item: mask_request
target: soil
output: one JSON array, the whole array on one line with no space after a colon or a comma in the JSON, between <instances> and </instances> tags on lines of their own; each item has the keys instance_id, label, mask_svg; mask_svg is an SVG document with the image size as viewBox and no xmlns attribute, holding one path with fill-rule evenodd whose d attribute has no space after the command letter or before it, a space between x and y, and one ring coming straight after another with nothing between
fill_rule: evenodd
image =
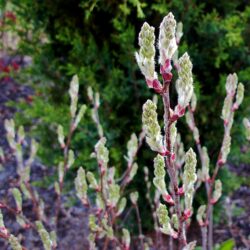
<instances>
[{"instance_id":1,"label":"soil","mask_svg":"<svg viewBox=\"0 0 250 250\"><path fill-rule=\"evenodd\" d=\"M31 89L24 85L20 85L11 78L2 78L0 81L0 147L2 147L5 153L5 159L2 163L3 169L0 173L0 201L15 209L15 204L10 190L17 185L16 162L5 138L4 120L12 118L14 113L18 111L17 107L15 108L7 106L8 101L13 101L17 102L22 98L29 102L33 93ZM226 222L215 226L214 235L215 242L219 243L234 237L236 244L235 249L249 249L250 242L248 238L250 234L250 185L241 186L241 187L233 193L228 204L228 208L232 205L236 208L242 208L241 212L237 214L232 213L232 225L229 227ZM69 209L63 208L59 217L58 232L58 247L55 249L64 250L80 250L88 249L87 239L88 233L87 219L89 211L78 203ZM43 249L39 236L35 230L31 228L25 229L18 224L15 219L15 215L4 208L2 208L6 228L13 234L17 236L21 240L23 245L29 250L38 250ZM36 188L40 197L44 200L45 206L45 212L48 217L54 211L56 196L53 185L46 190L41 188ZM54 174L52 167L48 168L38 161L32 165L31 174L31 181L41 180L43 177ZM238 175L249 178L250 172L250 165L230 166L229 169ZM32 208L32 204L30 200L24 200L23 205L24 213L31 221L36 219ZM199 227L194 224L190 230L190 238L197 238L200 233ZM0 239L0 249L5 250L10 249L6 241ZM52 228L51 218L46 226L49 230ZM72 194L63 197L64 201L68 200ZM4 63L11 63L11 59L7 59ZM22 68L22 62L15 59Z\"/></svg>"}]
</instances>

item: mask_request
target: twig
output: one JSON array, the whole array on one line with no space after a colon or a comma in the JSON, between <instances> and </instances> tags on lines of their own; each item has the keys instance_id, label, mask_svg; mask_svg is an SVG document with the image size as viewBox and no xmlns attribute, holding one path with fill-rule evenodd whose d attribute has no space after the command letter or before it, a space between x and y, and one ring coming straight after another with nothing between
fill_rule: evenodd
<instances>
[{"instance_id":1,"label":"twig","mask_svg":"<svg viewBox=\"0 0 250 250\"><path fill-rule=\"evenodd\" d=\"M170 158L170 156L166 156L165 158L164 156L165 166L169 174L172 188L172 195L173 193L175 211L178 217L179 225L178 236L179 247L180 249L187 244L186 239L184 225L185 224L182 218L180 200L180 198L178 190L178 182L177 175L175 167ZM169 86L169 82L164 82L164 89L162 95L164 106L164 116L165 136L167 150L170 152L171 151L170 130L171 123L170 118L170 107Z\"/></svg>"},{"instance_id":2,"label":"twig","mask_svg":"<svg viewBox=\"0 0 250 250\"><path fill-rule=\"evenodd\" d=\"M61 204L61 194L63 190L64 182L64 178L66 174L67 170L67 166L68 156L69 148L71 141L72 136L74 131L74 125L73 127L74 122L73 118L70 123L70 127L68 135L66 144L64 148L64 165L63 167L64 171L62 181L60 181L59 186L59 190L60 190L59 194L57 194L56 208L55 217L55 224L57 228L58 222L58 218L60 210Z\"/></svg>"},{"instance_id":3,"label":"twig","mask_svg":"<svg viewBox=\"0 0 250 250\"><path fill-rule=\"evenodd\" d=\"M144 246L143 248L143 236L142 231L141 218L139 210L137 203L134 205L136 212L137 222L138 226L139 236L141 248L141 250L143 250Z\"/></svg>"}]
</instances>

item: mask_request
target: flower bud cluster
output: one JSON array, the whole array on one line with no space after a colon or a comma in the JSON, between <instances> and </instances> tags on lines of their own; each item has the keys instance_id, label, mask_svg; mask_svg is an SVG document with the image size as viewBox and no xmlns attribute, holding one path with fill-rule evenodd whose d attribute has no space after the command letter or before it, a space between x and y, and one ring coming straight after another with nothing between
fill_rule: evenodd
<instances>
[{"instance_id":1,"label":"flower bud cluster","mask_svg":"<svg viewBox=\"0 0 250 250\"><path fill-rule=\"evenodd\" d=\"M230 126L231 126L233 122L233 118L232 111L234 111L238 109L243 100L244 96L244 85L241 83L238 84L238 78L236 74L235 73L233 74L229 74L227 78L226 85L226 89L227 95L224 101L224 103L222 111L222 119L224 120L224 124L226 125L230 124ZM235 95L236 94L236 95L235 102L233 103ZM237 93L236 93L236 89L237 89Z\"/></svg>"},{"instance_id":2,"label":"flower bud cluster","mask_svg":"<svg viewBox=\"0 0 250 250\"><path fill-rule=\"evenodd\" d=\"M202 147L202 173L201 171L202 175L202 179L204 182L209 180L210 178L209 174L209 170L210 160L208 154L207 149L206 147Z\"/></svg>"},{"instance_id":3,"label":"flower bud cluster","mask_svg":"<svg viewBox=\"0 0 250 250\"><path fill-rule=\"evenodd\" d=\"M97 127L98 133L100 138L103 137L103 129L101 124L100 123L99 118L98 109L100 105L100 94L98 92L94 93L91 87L88 87L87 91L88 97L91 102L93 106L93 108L91 110L91 115L92 119L96 125Z\"/></svg>"},{"instance_id":4,"label":"flower bud cluster","mask_svg":"<svg viewBox=\"0 0 250 250\"><path fill-rule=\"evenodd\" d=\"M89 217L89 227L92 232L100 232L103 230L97 225L96 220L96 216L94 214L90 214Z\"/></svg>"},{"instance_id":5,"label":"flower bud cluster","mask_svg":"<svg viewBox=\"0 0 250 250\"><path fill-rule=\"evenodd\" d=\"M136 205L139 197L139 195L137 191L130 193L130 199L133 205Z\"/></svg>"},{"instance_id":6,"label":"flower bud cluster","mask_svg":"<svg viewBox=\"0 0 250 250\"><path fill-rule=\"evenodd\" d=\"M18 213L19 212L23 211L22 210L22 195L20 191L18 190L20 189L14 188L12 190L13 197L14 197Z\"/></svg>"},{"instance_id":7,"label":"flower bud cluster","mask_svg":"<svg viewBox=\"0 0 250 250\"><path fill-rule=\"evenodd\" d=\"M127 203L127 200L124 196L121 200L120 198L119 204L118 202L116 217L117 216L121 215L125 208Z\"/></svg>"},{"instance_id":8,"label":"flower bud cluster","mask_svg":"<svg viewBox=\"0 0 250 250\"><path fill-rule=\"evenodd\" d=\"M218 201L222 194L222 184L220 180L216 180L215 183L215 185L212 200L211 198L211 203L214 204Z\"/></svg>"},{"instance_id":9,"label":"flower bud cluster","mask_svg":"<svg viewBox=\"0 0 250 250\"><path fill-rule=\"evenodd\" d=\"M68 155L68 159L66 167L68 169L74 164L75 160L75 156L73 150L69 150Z\"/></svg>"},{"instance_id":10,"label":"flower bud cluster","mask_svg":"<svg viewBox=\"0 0 250 250\"><path fill-rule=\"evenodd\" d=\"M101 172L102 174L106 173L107 169L107 165L109 161L109 152L106 146L105 147L106 141L107 141L105 137L102 137L97 143L95 146L95 155L97 159L99 165L101 169Z\"/></svg>"},{"instance_id":11,"label":"flower bud cluster","mask_svg":"<svg viewBox=\"0 0 250 250\"><path fill-rule=\"evenodd\" d=\"M191 147L186 154L185 157L185 163L183 177L183 185L185 196L185 213L191 216L192 209L192 205L194 192L194 185L197 179L196 170L196 163L197 165L196 155L192 149Z\"/></svg>"},{"instance_id":12,"label":"flower bud cluster","mask_svg":"<svg viewBox=\"0 0 250 250\"><path fill-rule=\"evenodd\" d=\"M126 161L127 159L128 165L129 166L131 166L133 164L134 158L138 149L138 139L135 133L133 133L130 138L130 139L127 144L127 156L125 156Z\"/></svg>"},{"instance_id":13,"label":"flower bud cluster","mask_svg":"<svg viewBox=\"0 0 250 250\"><path fill-rule=\"evenodd\" d=\"M129 174L127 181L128 182L132 181L134 177L137 173L138 168L138 164L136 163L135 162L132 166L130 171Z\"/></svg>"},{"instance_id":14,"label":"flower bud cluster","mask_svg":"<svg viewBox=\"0 0 250 250\"><path fill-rule=\"evenodd\" d=\"M250 120L246 118L243 119L243 124L245 128L245 132L247 140L250 141Z\"/></svg>"},{"instance_id":15,"label":"flower bud cluster","mask_svg":"<svg viewBox=\"0 0 250 250\"><path fill-rule=\"evenodd\" d=\"M175 111L177 113L181 110L186 108L190 101L192 97L193 93L193 86L192 67L192 63L191 63L189 55L185 52L182 57L179 60L179 62L178 79L176 83L176 88L178 95L178 104Z\"/></svg>"},{"instance_id":16,"label":"flower bud cluster","mask_svg":"<svg viewBox=\"0 0 250 250\"><path fill-rule=\"evenodd\" d=\"M11 234L9 237L8 241L11 246L13 250L23 250L22 246L21 245L18 240L18 238Z\"/></svg>"},{"instance_id":17,"label":"flower bud cluster","mask_svg":"<svg viewBox=\"0 0 250 250\"><path fill-rule=\"evenodd\" d=\"M196 246L196 241L193 241L189 243L181 250L194 250Z\"/></svg>"},{"instance_id":18,"label":"flower bud cluster","mask_svg":"<svg viewBox=\"0 0 250 250\"><path fill-rule=\"evenodd\" d=\"M168 216L168 211L166 206L160 203L159 206L156 211L159 222L159 223L161 226L160 231L163 233L173 237L173 238L177 238L178 234L172 227L171 225L171 221L169 215Z\"/></svg>"},{"instance_id":19,"label":"flower bud cluster","mask_svg":"<svg viewBox=\"0 0 250 250\"><path fill-rule=\"evenodd\" d=\"M200 226L205 226L206 224L206 222L204 221L206 218L206 205L201 205L198 209L196 217L197 221L198 222Z\"/></svg>"},{"instance_id":20,"label":"flower bud cluster","mask_svg":"<svg viewBox=\"0 0 250 250\"><path fill-rule=\"evenodd\" d=\"M235 95L236 87L237 89L238 78L236 74L236 73L232 74L229 74L226 81L226 89L227 95L233 96Z\"/></svg>"},{"instance_id":21,"label":"flower bud cluster","mask_svg":"<svg viewBox=\"0 0 250 250\"><path fill-rule=\"evenodd\" d=\"M124 246L124 250L129 250L130 248L130 241L131 243L130 235L129 231L127 229L123 228L122 231L123 236L122 237L122 241Z\"/></svg>"},{"instance_id":22,"label":"flower bud cluster","mask_svg":"<svg viewBox=\"0 0 250 250\"><path fill-rule=\"evenodd\" d=\"M167 16L166 15L160 25L159 42L158 46L159 48L160 55L159 60L160 65L165 65L166 61L171 59L177 49L176 38L176 33L175 35L176 29L176 22L174 17L172 13L170 12ZM182 34L178 33L179 37Z\"/></svg>"},{"instance_id":23,"label":"flower bud cluster","mask_svg":"<svg viewBox=\"0 0 250 250\"><path fill-rule=\"evenodd\" d=\"M78 76L76 75L74 75L71 81L70 85L69 94L71 99L71 103L70 108L71 117L74 118L76 113L78 100L79 84Z\"/></svg>"},{"instance_id":24,"label":"flower bud cluster","mask_svg":"<svg viewBox=\"0 0 250 250\"><path fill-rule=\"evenodd\" d=\"M110 205L112 207L116 207L117 204L119 200L120 196L120 186L117 184L111 184L110 186L109 184L108 200L108 205Z\"/></svg>"},{"instance_id":25,"label":"flower bud cluster","mask_svg":"<svg viewBox=\"0 0 250 250\"><path fill-rule=\"evenodd\" d=\"M77 177L75 179L75 185L77 196L85 205L88 204L87 191L88 188L86 178L85 170L81 167L80 167L77 172Z\"/></svg>"},{"instance_id":26,"label":"flower bud cluster","mask_svg":"<svg viewBox=\"0 0 250 250\"><path fill-rule=\"evenodd\" d=\"M224 140L223 139L223 144L221 150L221 155L220 162L218 162L222 165L226 163L229 152L230 154L231 140L231 136L228 134L226 134Z\"/></svg>"},{"instance_id":27,"label":"flower bud cluster","mask_svg":"<svg viewBox=\"0 0 250 250\"><path fill-rule=\"evenodd\" d=\"M139 53L135 54L137 62L139 66L142 73L149 82L151 82L155 79L157 79L157 75L155 71L155 64L154 60L155 56L155 47L154 43L155 43L154 27L151 27L146 21L143 25L139 34L139 44L140 48ZM150 83L149 86L151 88L153 87Z\"/></svg>"},{"instance_id":28,"label":"flower bud cluster","mask_svg":"<svg viewBox=\"0 0 250 250\"><path fill-rule=\"evenodd\" d=\"M162 141L163 141L163 138L161 134L161 130L157 119L157 114L156 110L157 108L155 104L150 100L146 100L148 101L143 105L143 112L142 117L143 127L145 131L146 135L146 140L148 144L152 150L161 153L165 153L165 152Z\"/></svg>"},{"instance_id":29,"label":"flower bud cluster","mask_svg":"<svg viewBox=\"0 0 250 250\"><path fill-rule=\"evenodd\" d=\"M107 237L108 238L112 240L114 238L114 234L113 229L112 227L108 225L108 222L106 217L104 217L101 222L103 230L104 236L106 235Z\"/></svg>"},{"instance_id":30,"label":"flower bud cluster","mask_svg":"<svg viewBox=\"0 0 250 250\"><path fill-rule=\"evenodd\" d=\"M165 182L165 175L166 175L164 159L163 156L162 156L158 154L155 158L154 161L154 176L153 182L155 186L158 190L162 196L165 201L172 205L174 204L174 202L172 198L167 191L166 185Z\"/></svg>"},{"instance_id":31,"label":"flower bud cluster","mask_svg":"<svg viewBox=\"0 0 250 250\"><path fill-rule=\"evenodd\" d=\"M79 84L79 80L77 75L74 75L71 81L70 85L69 94L71 99L70 110L71 117L74 122L73 121L72 128L73 130L77 127L84 114L86 110L86 105L81 105L81 106L77 114L78 115L76 115L78 100ZM59 141L61 146L64 144L62 143L61 142L62 138L61 137ZM57 132L62 132L60 131L59 131ZM58 134L59 136L59 133Z\"/></svg>"},{"instance_id":32,"label":"flower bud cluster","mask_svg":"<svg viewBox=\"0 0 250 250\"><path fill-rule=\"evenodd\" d=\"M87 175L86 175L89 185L89 187L95 190L99 190L99 186L95 177L93 173L91 172L87 172Z\"/></svg>"},{"instance_id":33,"label":"flower bud cluster","mask_svg":"<svg viewBox=\"0 0 250 250\"><path fill-rule=\"evenodd\" d=\"M41 221L36 221L36 224L35 222L37 229L37 230L43 243L44 249L47 250L51 250L53 245L53 242L50 235L47 231L43 225Z\"/></svg>"}]
</instances>

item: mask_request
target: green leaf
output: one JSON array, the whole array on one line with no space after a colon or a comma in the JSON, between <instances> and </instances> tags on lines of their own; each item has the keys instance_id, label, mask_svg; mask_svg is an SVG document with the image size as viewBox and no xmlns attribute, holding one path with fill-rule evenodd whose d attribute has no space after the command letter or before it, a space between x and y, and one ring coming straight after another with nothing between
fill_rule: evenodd
<instances>
[{"instance_id":1,"label":"green leaf","mask_svg":"<svg viewBox=\"0 0 250 250\"><path fill-rule=\"evenodd\" d=\"M235 243L234 239L230 239L224 242L220 245L219 250L232 250L234 248L235 244Z\"/></svg>"}]
</instances>

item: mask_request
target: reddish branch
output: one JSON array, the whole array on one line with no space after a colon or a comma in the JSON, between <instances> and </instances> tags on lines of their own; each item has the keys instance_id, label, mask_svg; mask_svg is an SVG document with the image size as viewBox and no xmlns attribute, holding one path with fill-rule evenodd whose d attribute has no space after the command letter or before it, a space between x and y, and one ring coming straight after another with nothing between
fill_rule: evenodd
<instances>
[{"instance_id":1,"label":"reddish branch","mask_svg":"<svg viewBox=\"0 0 250 250\"><path fill-rule=\"evenodd\" d=\"M183 246L187 245L185 231L185 222L182 218L181 206L180 201L180 195L178 185L178 179L177 172L174 165L170 155L168 155L164 157L165 163L166 168L169 174L172 188L172 193L174 201L174 205L175 213L177 214L179 222L178 236L179 249L182 249ZM165 134L166 146L167 151L171 152L170 130L171 123L170 110L170 106L169 87L170 83L169 81L165 81L164 83L162 96L164 105L164 118Z\"/></svg>"}]
</instances>

